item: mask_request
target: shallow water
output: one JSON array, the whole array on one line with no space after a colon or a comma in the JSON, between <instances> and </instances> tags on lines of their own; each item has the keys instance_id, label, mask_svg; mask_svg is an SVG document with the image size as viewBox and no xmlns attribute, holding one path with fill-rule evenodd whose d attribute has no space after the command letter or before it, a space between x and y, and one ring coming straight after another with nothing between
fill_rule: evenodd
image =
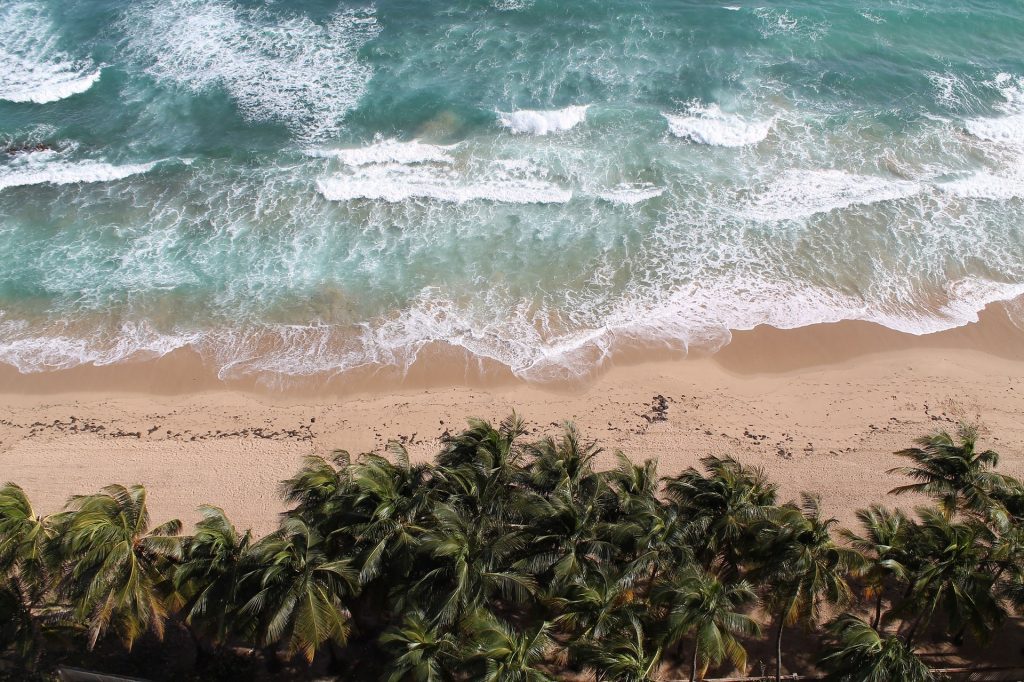
<instances>
[{"instance_id":1,"label":"shallow water","mask_svg":"<svg viewBox=\"0 0 1024 682\"><path fill-rule=\"evenodd\" d=\"M33 371L160 354L185 345L199 350L223 375L306 376L380 364L407 367L425 345L445 341L536 380L584 374L624 343L663 341L679 348L727 343L730 330L862 319L917 334L972 322L984 304L1024 295L1024 6L1014 1L731 3L516 0L355 4L167 0L156 2L9 0L0 9L0 140L15 153L0 154L0 360Z\"/></svg>"}]
</instances>

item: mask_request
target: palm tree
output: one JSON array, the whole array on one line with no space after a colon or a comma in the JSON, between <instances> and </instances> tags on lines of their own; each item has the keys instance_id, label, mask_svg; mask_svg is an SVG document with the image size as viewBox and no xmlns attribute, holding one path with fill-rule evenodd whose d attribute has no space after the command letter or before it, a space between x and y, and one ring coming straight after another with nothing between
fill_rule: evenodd
<instances>
[{"instance_id":1,"label":"palm tree","mask_svg":"<svg viewBox=\"0 0 1024 682\"><path fill-rule=\"evenodd\" d=\"M387 682L447 682L453 679L453 673L460 663L461 654L459 644L450 632L431 626L421 612L414 612L407 615L400 626L393 627L380 637L380 643L397 655L390 662L392 670Z\"/></svg>"},{"instance_id":2,"label":"palm tree","mask_svg":"<svg viewBox=\"0 0 1024 682\"><path fill-rule=\"evenodd\" d=\"M523 516L525 495L521 483L525 474L521 464L522 450L515 441L525 430L522 423L514 414L495 429L486 421L470 420L471 428L447 440L445 447L437 456L436 465L431 473L432 498L471 517L480 517L502 524Z\"/></svg>"},{"instance_id":3,"label":"palm tree","mask_svg":"<svg viewBox=\"0 0 1024 682\"><path fill-rule=\"evenodd\" d=\"M285 501L295 505L288 513L293 516L301 518L320 529L322 535L327 535L334 527L319 528L329 523L336 527L345 527L353 520L344 514L352 506L347 496L354 494L351 484L351 459L348 451L338 450L330 461L323 457L315 455L305 457L302 465L296 475L278 484L278 492Z\"/></svg>"},{"instance_id":4,"label":"palm tree","mask_svg":"<svg viewBox=\"0 0 1024 682\"><path fill-rule=\"evenodd\" d=\"M567 585L559 596L549 599L548 603L558 615L554 620L554 625L568 629L573 639L599 642L611 633L637 621L648 606L634 588L631 576L613 573L614 567L609 565L591 573L587 581L579 581Z\"/></svg>"},{"instance_id":5,"label":"palm tree","mask_svg":"<svg viewBox=\"0 0 1024 682\"><path fill-rule=\"evenodd\" d=\"M839 532L853 547L864 555L867 562L861 577L866 583L867 598L874 600L874 615L870 626L877 629L881 625L883 601L887 587L897 581L906 581L907 575L908 533L913 523L901 510L891 510L879 505L873 505L866 509L858 510L856 515L864 529L864 535L859 535L844 529Z\"/></svg>"},{"instance_id":6,"label":"palm tree","mask_svg":"<svg viewBox=\"0 0 1024 682\"><path fill-rule=\"evenodd\" d=\"M697 566L680 573L656 592L656 601L668 606L666 647L680 643L691 631L695 637L690 676L690 682L696 680L698 668L705 672L711 663L717 665L727 657L739 670L746 668L746 652L735 636L758 636L761 629L754 620L739 610L756 602L757 598L752 586L746 580L729 585Z\"/></svg>"},{"instance_id":7,"label":"palm tree","mask_svg":"<svg viewBox=\"0 0 1024 682\"><path fill-rule=\"evenodd\" d=\"M648 508L637 509L619 522L605 522L603 532L617 548L616 561L628 562L624 569L624 578L628 577L635 582L644 582L647 592L651 592L661 573L694 563L693 549L688 532L689 528L677 509L672 506L655 505ZM641 580L646 575L646 581Z\"/></svg>"},{"instance_id":8,"label":"palm tree","mask_svg":"<svg viewBox=\"0 0 1024 682\"><path fill-rule=\"evenodd\" d=\"M785 626L800 623L811 628L820 621L820 607L823 602L841 607L850 602L851 590L847 581L848 574L860 566L862 559L855 550L838 545L832 538L831 531L837 520L821 518L819 497L804 493L801 508L788 505L780 508L776 519L766 525L761 534L760 563L755 573L769 586L765 601L776 620L776 681L781 679L782 657L782 639Z\"/></svg>"},{"instance_id":9,"label":"palm tree","mask_svg":"<svg viewBox=\"0 0 1024 682\"><path fill-rule=\"evenodd\" d=\"M593 471L593 462L601 451L594 442L585 442L573 424L567 422L564 426L562 436L557 440L549 436L537 443L526 446L526 452L533 458L529 471L529 481L532 487L541 494L548 495L559 489L567 491L571 496L576 497L586 488L592 489L600 484L602 478Z\"/></svg>"},{"instance_id":10,"label":"palm tree","mask_svg":"<svg viewBox=\"0 0 1024 682\"><path fill-rule=\"evenodd\" d=\"M499 424L496 430L488 421L477 419L468 419L469 428L455 436L448 438L445 446L436 458L437 465L442 468L453 469L466 465L478 466L505 482L509 482L517 470L521 455L518 445L518 439L526 433L525 424L514 412Z\"/></svg>"},{"instance_id":11,"label":"palm tree","mask_svg":"<svg viewBox=\"0 0 1024 682\"><path fill-rule=\"evenodd\" d=\"M485 612L471 619L469 629L476 634L478 650L474 657L486 663L486 673L476 678L486 682L554 682L552 678L538 667L550 650L552 644L549 634L549 623L543 622L523 632L519 632Z\"/></svg>"},{"instance_id":12,"label":"palm tree","mask_svg":"<svg viewBox=\"0 0 1024 682\"><path fill-rule=\"evenodd\" d=\"M340 645L345 642L349 629L343 599L356 592L357 576L349 560L333 558L325 552L323 537L300 518L288 517L283 520L280 529L257 543L252 550L254 566L244 579L255 592L242 608L242 614L253 617L262 646L272 646L284 640L289 654L300 652L308 662L312 661L318 647L329 640Z\"/></svg>"},{"instance_id":13,"label":"palm tree","mask_svg":"<svg viewBox=\"0 0 1024 682\"><path fill-rule=\"evenodd\" d=\"M978 639L984 641L996 625L1004 619L1005 611L996 594L996 578L986 560L990 553L991 533L985 526L976 520L959 523L951 522L944 508L927 507L917 509L921 520L911 540L910 550L919 560L910 570L911 586L905 599L897 606L896 611L902 615L913 617L906 629L904 638L909 647L916 636L931 620L935 612L940 610L946 614L948 631L958 640L967 629Z\"/></svg>"},{"instance_id":14,"label":"palm tree","mask_svg":"<svg viewBox=\"0 0 1024 682\"><path fill-rule=\"evenodd\" d=\"M150 530L145 487L111 485L94 495L71 497L66 510L56 517L59 539L59 551L65 567L59 590L72 601L76 616L87 624L89 650L93 648L100 637L112 627L118 634L128 650L139 636L151 628L158 637L162 637L168 610L164 597L170 591L165 578L165 566L181 557L181 541L175 537L181 530L181 522L175 519Z\"/></svg>"},{"instance_id":15,"label":"palm tree","mask_svg":"<svg viewBox=\"0 0 1024 682\"><path fill-rule=\"evenodd\" d=\"M916 439L917 447L897 451L896 455L910 459L915 463L911 466L892 468L887 473L899 473L914 479L915 483L896 487L890 492L897 495L909 492L924 493L936 499L946 515L951 518L960 508L977 513L990 513L1001 519L1007 517L1007 511L998 498L1000 494L1013 487L1015 482L1010 478L992 471L998 463L999 456L994 450L976 451L977 428L962 424L958 432L959 442L945 430Z\"/></svg>"},{"instance_id":16,"label":"palm tree","mask_svg":"<svg viewBox=\"0 0 1024 682\"><path fill-rule=\"evenodd\" d=\"M936 678L909 646L895 636L884 636L858 617L844 613L828 628L833 641L825 651L819 662L830 673L827 679L839 682L930 682Z\"/></svg>"},{"instance_id":17,"label":"palm tree","mask_svg":"<svg viewBox=\"0 0 1024 682\"><path fill-rule=\"evenodd\" d=\"M618 554L617 560L626 560L630 562L626 572L637 579L646 575L646 590L650 591L657 579L660 571L689 564L694 558L685 518L676 505L664 504L658 499L659 480L656 461L648 460L641 464L635 464L621 453L617 453L619 463L616 469L607 474L608 482L617 495L617 508L604 513L605 520L601 527L602 536L614 545Z\"/></svg>"},{"instance_id":18,"label":"palm tree","mask_svg":"<svg viewBox=\"0 0 1024 682\"><path fill-rule=\"evenodd\" d=\"M397 562L407 564L414 554L423 530L420 526L431 505L429 482L431 467L427 465L412 465L407 451L401 444L393 441L387 446L395 462L373 455L366 455L352 470L352 486L358 494L352 504L365 508L366 522L351 524L347 529L361 549L360 555L360 583L365 584L380 574L383 566L392 566Z\"/></svg>"},{"instance_id":19,"label":"palm tree","mask_svg":"<svg viewBox=\"0 0 1024 682\"><path fill-rule=\"evenodd\" d=\"M616 456L618 463L616 468L608 474L609 481L618 492L620 506L627 515L650 510L660 506L657 499L658 490L660 485L657 469L657 460L648 459L641 464L636 464L621 452L617 452Z\"/></svg>"},{"instance_id":20,"label":"palm tree","mask_svg":"<svg viewBox=\"0 0 1024 682\"><path fill-rule=\"evenodd\" d=\"M640 621L632 621L601 642L581 642L573 647L576 659L596 672L596 678L599 682L605 679L621 682L645 682L652 680L661 662L663 650L647 636Z\"/></svg>"},{"instance_id":21,"label":"palm tree","mask_svg":"<svg viewBox=\"0 0 1024 682\"><path fill-rule=\"evenodd\" d=\"M552 577L551 587L558 589L570 583L584 581L610 559L616 547L601 536L604 525L601 521L601 489L593 488L574 497L564 488L559 488L547 497L538 497L523 509L530 509L526 519L530 530L529 545L523 549L531 555L515 565L535 574Z\"/></svg>"},{"instance_id":22,"label":"palm tree","mask_svg":"<svg viewBox=\"0 0 1024 682\"><path fill-rule=\"evenodd\" d=\"M424 524L434 502L433 465L413 465L405 448L392 440L386 448L393 461L377 455L364 454L344 472L351 484L332 501L330 516L320 524L328 532L327 543L332 553L351 556L359 570L360 592L347 602L360 634L372 638L391 622L393 611L403 609L404 599L394 599L389 594L396 585L408 580L416 560L421 535L425 532Z\"/></svg>"},{"instance_id":23,"label":"palm tree","mask_svg":"<svg viewBox=\"0 0 1024 682\"><path fill-rule=\"evenodd\" d=\"M476 514L470 514L448 504L438 504L434 507L431 526L422 537L421 550L437 564L414 587L414 591L431 602L436 596L441 601L436 615L440 624L449 625L459 621L466 615L480 608L493 605L494 597L499 595L513 603L521 604L537 591L536 581L531 575L512 566L515 558L525 552L525 537L522 532L505 527L500 520Z\"/></svg>"},{"instance_id":24,"label":"palm tree","mask_svg":"<svg viewBox=\"0 0 1024 682\"><path fill-rule=\"evenodd\" d=\"M777 487L768 481L762 469L746 467L730 457L723 458L711 456L701 459L706 475L691 467L677 476L666 479L666 490L669 498L687 521L687 530L692 546L701 548L697 553L701 564L709 569L719 563L718 570L732 576L736 575L745 556L747 547L754 540L752 532L756 525L765 520L774 509Z\"/></svg>"},{"instance_id":25,"label":"palm tree","mask_svg":"<svg viewBox=\"0 0 1024 682\"><path fill-rule=\"evenodd\" d=\"M250 530L240 535L221 509L213 506L202 506L198 509L203 518L196 526L195 534L184 541L182 562L174 573L174 585L185 600L183 611L186 623L194 630L205 634L216 644L223 643L230 633L235 612L239 605L239 590L246 567L251 541Z\"/></svg>"},{"instance_id":26,"label":"palm tree","mask_svg":"<svg viewBox=\"0 0 1024 682\"><path fill-rule=\"evenodd\" d=\"M0 650L5 640L14 643L17 656L31 668L35 668L43 649L43 624L54 615L54 609L44 609L44 602L51 588L52 574L47 555L54 533L51 522L35 513L27 496L20 487L12 483L8 483L0 489L0 584L4 585L0 590L0 633L6 632L6 636L0 634Z\"/></svg>"}]
</instances>

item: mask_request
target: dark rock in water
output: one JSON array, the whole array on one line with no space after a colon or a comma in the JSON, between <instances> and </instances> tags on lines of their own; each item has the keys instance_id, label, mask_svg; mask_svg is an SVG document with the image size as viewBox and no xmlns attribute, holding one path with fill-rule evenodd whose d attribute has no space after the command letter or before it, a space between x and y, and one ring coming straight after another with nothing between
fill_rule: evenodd
<instances>
[{"instance_id":1,"label":"dark rock in water","mask_svg":"<svg viewBox=\"0 0 1024 682\"><path fill-rule=\"evenodd\" d=\"M35 143L37 144L13 145L9 146L4 149L4 153L10 156L27 153L40 152L54 150L51 145L44 143Z\"/></svg>"}]
</instances>

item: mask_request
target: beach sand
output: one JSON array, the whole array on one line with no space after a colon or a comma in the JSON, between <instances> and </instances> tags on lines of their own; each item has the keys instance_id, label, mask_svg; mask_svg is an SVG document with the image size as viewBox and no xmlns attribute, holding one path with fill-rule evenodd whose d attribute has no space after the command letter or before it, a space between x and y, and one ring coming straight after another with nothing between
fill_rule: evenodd
<instances>
[{"instance_id":1,"label":"beach sand","mask_svg":"<svg viewBox=\"0 0 1024 682\"><path fill-rule=\"evenodd\" d=\"M734 334L732 342L713 356L684 358L648 350L624 355L585 383L534 386L502 375L487 381L436 367L415 367L406 381L263 389L251 384L219 381L189 352L177 352L160 360L23 375L6 366L0 373L0 478L25 486L40 514L59 510L69 495L92 492L111 482L146 484L154 525L173 516L194 523L198 504L220 504L239 527L263 534L273 529L282 506L275 493L276 483L295 471L304 455L344 448L354 453L381 449L390 438L405 442L416 460L432 458L444 434L459 430L469 415L498 421L514 409L527 421L535 438L555 432L567 418L603 447L600 465L613 466L616 449L635 459L657 458L662 475L674 474L709 454L732 454L748 464L763 466L788 500L807 490L821 493L826 512L851 525L856 509L877 501L897 502L885 493L903 480L885 471L901 463L892 451L909 446L914 437L967 420L983 427L983 445L1000 451L1002 472L1024 477L1024 332L1014 326L1000 306L992 306L977 324L917 338L867 323L849 322L790 330L763 328ZM901 507L915 504L914 498L899 498Z\"/></svg>"}]
</instances>

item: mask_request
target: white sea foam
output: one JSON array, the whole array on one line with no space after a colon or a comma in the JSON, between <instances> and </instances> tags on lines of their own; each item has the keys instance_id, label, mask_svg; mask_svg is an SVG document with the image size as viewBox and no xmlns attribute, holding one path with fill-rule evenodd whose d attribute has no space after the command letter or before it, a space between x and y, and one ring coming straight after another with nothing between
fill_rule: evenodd
<instances>
[{"instance_id":1,"label":"white sea foam","mask_svg":"<svg viewBox=\"0 0 1024 682\"><path fill-rule=\"evenodd\" d=\"M1000 117L982 118L977 118L966 121L965 128L971 135L980 139L992 142L1020 146L1024 145L1024 112Z\"/></svg>"},{"instance_id":2,"label":"white sea foam","mask_svg":"<svg viewBox=\"0 0 1024 682\"><path fill-rule=\"evenodd\" d=\"M761 21L761 27L760 32L763 38L767 39L779 35L789 34L814 41L818 40L828 33L829 24L825 22L815 21L805 17L797 17L790 14L788 10L783 10L763 7L759 7L754 10L755 14Z\"/></svg>"},{"instance_id":3,"label":"white sea foam","mask_svg":"<svg viewBox=\"0 0 1024 682\"><path fill-rule=\"evenodd\" d=\"M986 84L997 89L1004 98L1004 102L998 107L1005 113L1001 116L972 118L965 122L965 128L968 133L979 139L1000 144L1024 147L1024 78L1015 78L1006 73L1000 73L991 81Z\"/></svg>"},{"instance_id":4,"label":"white sea foam","mask_svg":"<svg viewBox=\"0 0 1024 682\"><path fill-rule=\"evenodd\" d=\"M556 110L521 110L508 113L498 112L499 123L513 132L519 134L548 135L546 134L569 130L585 120L589 105L579 105Z\"/></svg>"},{"instance_id":5,"label":"white sea foam","mask_svg":"<svg viewBox=\"0 0 1024 682\"><path fill-rule=\"evenodd\" d=\"M990 84L1000 91L1001 95L1004 97L1006 106L1011 109L1018 110L1024 108L1024 77L1015 77L1008 73L1003 72L996 75Z\"/></svg>"},{"instance_id":6,"label":"white sea foam","mask_svg":"<svg viewBox=\"0 0 1024 682\"><path fill-rule=\"evenodd\" d=\"M232 327L186 328L161 331L143 319L109 331L72 328L66 323L35 325L0 317L0 360L27 372L61 369L81 364L104 365L135 358L158 357L181 347L192 347L218 367L221 378L249 375L279 377L336 374L372 364L407 370L427 346L440 343L504 365L523 378L539 381L582 377L591 373L624 345L653 344L686 350L697 347L713 351L728 343L732 331L768 324L783 329L850 319L868 320L909 334L927 334L977 321L979 311L992 302L1013 300L1024 294L1024 284L996 282L972 276L953 280L944 289L949 301L929 310L902 309L799 282L770 281L754 274L671 289L652 299L641 295L626 295L591 323L576 324L572 329L552 327L551 320L565 319L563 314L508 299L499 287L480 292L476 304L457 303L436 288L426 288L402 310L357 325L307 324L240 324ZM585 300L580 300L583 319L588 319Z\"/></svg>"},{"instance_id":7,"label":"white sea foam","mask_svg":"<svg viewBox=\"0 0 1024 682\"><path fill-rule=\"evenodd\" d=\"M739 147L759 143L767 137L774 123L774 119L762 120L749 120L738 115L722 112L718 104L705 105L695 102L684 115L662 113L668 122L670 131L673 135L701 144L728 147Z\"/></svg>"},{"instance_id":8,"label":"white sea foam","mask_svg":"<svg viewBox=\"0 0 1024 682\"><path fill-rule=\"evenodd\" d=\"M307 155L314 157L333 158L348 166L360 166L374 164L450 163L452 160L449 153L456 145L444 146L422 143L416 140L405 142L394 140L385 140L366 147L326 149L314 149L307 151Z\"/></svg>"},{"instance_id":9,"label":"white sea foam","mask_svg":"<svg viewBox=\"0 0 1024 682\"><path fill-rule=\"evenodd\" d=\"M0 34L0 100L17 103L31 103L42 104L58 101L88 91L100 78L102 70L88 60L77 60L57 48L57 38L51 21L39 6L30 2L17 2L0 9L0 24L5 28Z\"/></svg>"},{"instance_id":10,"label":"white sea foam","mask_svg":"<svg viewBox=\"0 0 1024 682\"><path fill-rule=\"evenodd\" d=\"M100 79L101 69L83 75L75 71L67 71L61 67L50 70L45 74L41 74L37 68L30 73L20 73L18 79L22 83L12 82L16 79L6 79L0 86L0 98L15 103L30 103L43 104L61 100L86 91ZM0 71L6 67L0 54Z\"/></svg>"},{"instance_id":11,"label":"white sea foam","mask_svg":"<svg viewBox=\"0 0 1024 682\"><path fill-rule=\"evenodd\" d=\"M782 173L761 192L754 195L743 209L747 216L760 221L773 221L806 218L817 214L858 205L864 205L907 198L922 191L922 185L911 181L888 179L876 176L859 175L837 170L790 170Z\"/></svg>"},{"instance_id":12,"label":"white sea foam","mask_svg":"<svg viewBox=\"0 0 1024 682\"><path fill-rule=\"evenodd\" d=\"M63 185L67 184L109 182L148 172L154 168L158 162L116 165L94 160L74 161L63 160L55 152L38 152L21 155L10 165L0 167L0 191L13 187L43 184Z\"/></svg>"},{"instance_id":13,"label":"white sea foam","mask_svg":"<svg viewBox=\"0 0 1024 682\"><path fill-rule=\"evenodd\" d=\"M301 15L279 17L266 10L244 10L222 0L166 0L131 9L124 20L130 52L147 64L148 71L157 78L200 92L216 86L226 89L247 119L283 121L304 138L316 138L336 131L345 115L358 103L372 74L371 68L357 59L359 50L380 32L372 9L341 11L322 26Z\"/></svg>"},{"instance_id":14,"label":"white sea foam","mask_svg":"<svg viewBox=\"0 0 1024 682\"><path fill-rule=\"evenodd\" d=\"M976 85L972 80L954 72L944 72L930 71L925 73L935 89L936 100L945 106L958 109L968 109L982 104L976 93Z\"/></svg>"},{"instance_id":15,"label":"white sea foam","mask_svg":"<svg viewBox=\"0 0 1024 682\"><path fill-rule=\"evenodd\" d=\"M596 195L601 199L610 203L626 205L633 205L638 204L659 196L664 193L665 189L661 187L656 187L647 184L635 185L623 184L612 189L600 192Z\"/></svg>"},{"instance_id":16,"label":"white sea foam","mask_svg":"<svg viewBox=\"0 0 1024 682\"><path fill-rule=\"evenodd\" d=\"M942 191L961 197L1002 201L1024 197L1024 169L1016 169L1016 172L1012 171L1002 174L998 174L987 171L976 171L964 177L940 183L936 185Z\"/></svg>"},{"instance_id":17,"label":"white sea foam","mask_svg":"<svg viewBox=\"0 0 1024 682\"><path fill-rule=\"evenodd\" d=\"M515 11L524 9L530 7L534 4L534 0L492 0L492 6L499 11Z\"/></svg>"},{"instance_id":18,"label":"white sea foam","mask_svg":"<svg viewBox=\"0 0 1024 682\"><path fill-rule=\"evenodd\" d=\"M1001 159L997 168L976 171L967 176L938 184L941 190L961 197L997 200L1007 200L1024 196L1024 79L1015 78L1005 73L999 73L989 85L999 90L1005 101L998 107L1006 114L999 116L968 119L964 124L965 131L975 138L994 145L1000 152Z\"/></svg>"},{"instance_id":19,"label":"white sea foam","mask_svg":"<svg viewBox=\"0 0 1024 682\"><path fill-rule=\"evenodd\" d=\"M167 334L158 331L146 321L125 323L115 330L101 331L86 335L79 330L70 329L67 323L50 324L36 327L21 320L6 319L0 312L0 361L13 366L23 373L57 370L88 364L103 366L128 360L160 357L177 349L200 342L204 335L200 332Z\"/></svg>"},{"instance_id":20,"label":"white sea foam","mask_svg":"<svg viewBox=\"0 0 1024 682\"><path fill-rule=\"evenodd\" d=\"M956 280L946 288L951 301L928 313L890 312L828 289L760 280L755 276L742 281L739 290L723 284L673 291L655 301L626 297L605 313L599 323L572 330L550 330L547 320L552 311L537 311L525 301L515 306L493 291L482 292L480 305L472 309L459 305L434 288L425 289L406 309L353 330L329 325L272 325L253 333L221 330L202 343L216 357L223 377L240 374L307 375L339 373L369 364L408 369L427 345L440 343L501 364L523 378L539 381L586 377L622 347L639 343L673 347L685 351L693 347L713 351L730 342L731 332L766 324L784 329L851 319L867 320L914 335L928 334L977 321L979 311L992 302L1014 299L1024 293L1024 285L1005 284L972 278ZM506 311L498 318L493 310Z\"/></svg>"},{"instance_id":21,"label":"white sea foam","mask_svg":"<svg viewBox=\"0 0 1024 682\"><path fill-rule=\"evenodd\" d=\"M442 170L396 165L367 166L352 174L336 176L319 180L317 186L322 196L333 201L349 201L359 199L377 200L394 203L417 198L456 203L480 200L509 203L566 203L572 198L572 192L543 180L526 178L502 177L465 178Z\"/></svg>"}]
</instances>

